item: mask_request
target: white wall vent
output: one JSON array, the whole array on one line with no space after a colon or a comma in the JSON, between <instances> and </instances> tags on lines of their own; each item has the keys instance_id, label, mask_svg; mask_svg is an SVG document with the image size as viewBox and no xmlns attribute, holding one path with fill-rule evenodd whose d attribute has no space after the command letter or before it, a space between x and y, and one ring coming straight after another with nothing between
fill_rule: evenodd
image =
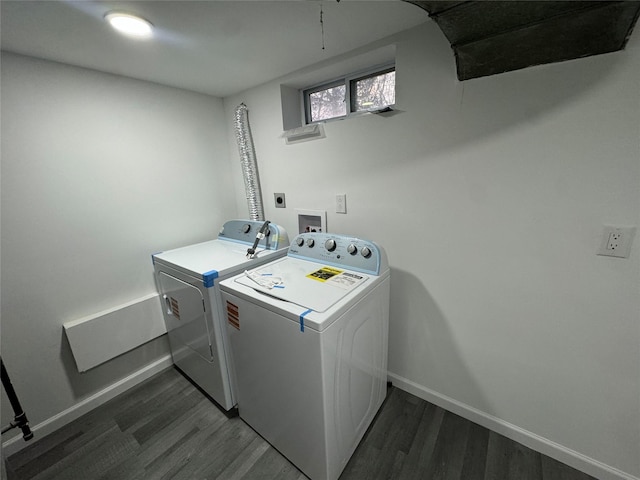
<instances>
[{"instance_id":1,"label":"white wall vent","mask_svg":"<svg viewBox=\"0 0 640 480\"><path fill-rule=\"evenodd\" d=\"M321 124L314 124L312 125L308 125L292 129L285 131L282 135L285 139L286 145L295 144L326 137L323 125Z\"/></svg>"}]
</instances>

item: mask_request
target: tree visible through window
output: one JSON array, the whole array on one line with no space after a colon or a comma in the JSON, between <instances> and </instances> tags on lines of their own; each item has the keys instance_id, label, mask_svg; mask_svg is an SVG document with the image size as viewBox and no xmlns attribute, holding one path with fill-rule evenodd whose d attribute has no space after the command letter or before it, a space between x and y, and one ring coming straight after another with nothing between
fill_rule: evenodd
<instances>
[{"instance_id":1,"label":"tree visible through window","mask_svg":"<svg viewBox=\"0 0 640 480\"><path fill-rule=\"evenodd\" d=\"M395 104L395 71L388 72L352 81L352 111L357 111L377 109L386 107Z\"/></svg>"},{"instance_id":2,"label":"tree visible through window","mask_svg":"<svg viewBox=\"0 0 640 480\"><path fill-rule=\"evenodd\" d=\"M343 79L303 91L306 113L306 122L310 123L347 116L352 113L383 108L395 104L395 67L377 70L364 75L347 77Z\"/></svg>"},{"instance_id":3,"label":"tree visible through window","mask_svg":"<svg viewBox=\"0 0 640 480\"><path fill-rule=\"evenodd\" d=\"M346 86L344 84L327 88L309 94L310 116L310 122L345 116L347 113L345 97L346 93Z\"/></svg>"}]
</instances>

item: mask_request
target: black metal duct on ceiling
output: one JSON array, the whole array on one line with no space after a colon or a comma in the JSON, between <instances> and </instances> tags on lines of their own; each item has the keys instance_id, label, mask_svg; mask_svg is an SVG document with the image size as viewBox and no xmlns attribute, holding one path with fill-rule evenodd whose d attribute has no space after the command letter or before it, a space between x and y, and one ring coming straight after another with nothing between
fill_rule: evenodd
<instances>
[{"instance_id":1,"label":"black metal duct on ceiling","mask_svg":"<svg viewBox=\"0 0 640 480\"><path fill-rule=\"evenodd\" d=\"M501 73L537 65L557 62L617 51L624 48L640 13L640 1L527 1L523 0L497 1L488 0L472 1L422 1L404 0L423 8L439 26L451 44L456 60L458 80L464 80Z\"/></svg>"}]
</instances>

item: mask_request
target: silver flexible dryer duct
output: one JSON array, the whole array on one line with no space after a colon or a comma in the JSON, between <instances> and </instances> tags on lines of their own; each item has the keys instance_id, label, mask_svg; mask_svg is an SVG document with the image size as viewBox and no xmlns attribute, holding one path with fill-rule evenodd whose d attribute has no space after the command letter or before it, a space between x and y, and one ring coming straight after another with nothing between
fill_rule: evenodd
<instances>
[{"instance_id":1,"label":"silver flexible dryer duct","mask_svg":"<svg viewBox=\"0 0 640 480\"><path fill-rule=\"evenodd\" d=\"M248 120L248 110L245 104L241 103L235 110L235 120L234 122L242 169L250 217L251 220L260 221L264 220L264 213L259 179L254 146Z\"/></svg>"}]
</instances>

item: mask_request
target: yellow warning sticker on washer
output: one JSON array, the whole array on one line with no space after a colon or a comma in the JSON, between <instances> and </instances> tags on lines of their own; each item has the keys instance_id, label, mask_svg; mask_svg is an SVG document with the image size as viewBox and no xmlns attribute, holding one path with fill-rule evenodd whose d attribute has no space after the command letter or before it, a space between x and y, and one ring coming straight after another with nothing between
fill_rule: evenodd
<instances>
[{"instance_id":1,"label":"yellow warning sticker on washer","mask_svg":"<svg viewBox=\"0 0 640 480\"><path fill-rule=\"evenodd\" d=\"M343 272L342 270L337 269L325 266L316 271L311 273L307 275L307 278L313 279L318 281L325 282L335 276Z\"/></svg>"}]
</instances>

